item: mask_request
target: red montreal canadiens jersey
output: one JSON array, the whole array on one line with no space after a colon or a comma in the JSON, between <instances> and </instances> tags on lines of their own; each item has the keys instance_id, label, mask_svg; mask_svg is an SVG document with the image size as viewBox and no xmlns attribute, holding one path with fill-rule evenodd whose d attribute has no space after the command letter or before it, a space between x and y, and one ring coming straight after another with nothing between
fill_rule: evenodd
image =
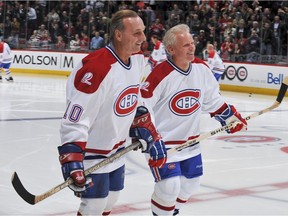
<instances>
[{"instance_id":1,"label":"red montreal canadiens jersey","mask_svg":"<svg viewBox=\"0 0 288 216\"><path fill-rule=\"evenodd\" d=\"M64 116L62 120L60 131L62 144L69 143L77 143L80 145L85 146L86 156L109 156L125 146L125 141L129 135L129 130L135 115L140 93L140 83L145 63L143 54L135 54L131 56L129 64L125 65L118 57L110 46L98 50L85 57L72 72L68 79L66 92L67 98L67 108ZM98 172L109 172L123 165L124 161L123 156L122 158L97 171ZM95 160L84 160L85 169L96 163Z\"/></svg>"},{"instance_id":2,"label":"red montreal canadiens jersey","mask_svg":"<svg viewBox=\"0 0 288 216\"><path fill-rule=\"evenodd\" d=\"M201 112L215 112L225 103L219 93L219 85L207 65L201 60L196 58L191 64L187 71L183 71L176 66L169 60L165 61L157 66L149 75L145 81L141 89L141 92L145 105L153 111L156 127L162 136L167 148L172 148L189 140L194 138L200 134L200 122ZM199 145L189 147L179 152L174 153L168 156L168 162L180 161L197 155L200 153L200 149Z\"/></svg>"}]
</instances>

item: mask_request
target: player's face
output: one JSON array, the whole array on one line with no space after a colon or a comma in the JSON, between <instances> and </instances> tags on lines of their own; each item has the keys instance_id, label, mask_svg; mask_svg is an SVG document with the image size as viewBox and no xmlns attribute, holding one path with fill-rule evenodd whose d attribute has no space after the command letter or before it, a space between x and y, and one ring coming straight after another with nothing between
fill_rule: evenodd
<instances>
[{"instance_id":1,"label":"player's face","mask_svg":"<svg viewBox=\"0 0 288 216\"><path fill-rule=\"evenodd\" d=\"M143 22L141 18L139 17L131 18L125 18L123 21L124 27L125 25L125 29L122 33L121 42L127 53L131 53L130 54L139 52L141 50L141 46L142 44L146 39L146 37L144 33L145 27Z\"/></svg>"},{"instance_id":2,"label":"player's face","mask_svg":"<svg viewBox=\"0 0 288 216\"><path fill-rule=\"evenodd\" d=\"M170 53L171 53L173 57L173 61L178 62L186 63L190 63L196 57L194 56L195 50L195 46L193 38L191 34L189 33L183 33L176 35L176 44L171 48Z\"/></svg>"}]
</instances>

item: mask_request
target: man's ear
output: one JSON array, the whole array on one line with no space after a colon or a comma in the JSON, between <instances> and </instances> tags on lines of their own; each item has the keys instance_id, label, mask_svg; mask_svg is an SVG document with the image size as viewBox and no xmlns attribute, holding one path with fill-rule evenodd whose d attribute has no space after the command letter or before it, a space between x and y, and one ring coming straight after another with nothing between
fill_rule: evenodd
<instances>
[{"instance_id":1,"label":"man's ear","mask_svg":"<svg viewBox=\"0 0 288 216\"><path fill-rule=\"evenodd\" d=\"M116 40L121 41L122 39L122 32L120 30L116 29L114 35L115 33L115 36Z\"/></svg>"},{"instance_id":2,"label":"man's ear","mask_svg":"<svg viewBox=\"0 0 288 216\"><path fill-rule=\"evenodd\" d=\"M166 49L169 54L173 54L173 53L174 50L172 46L168 46Z\"/></svg>"}]
</instances>

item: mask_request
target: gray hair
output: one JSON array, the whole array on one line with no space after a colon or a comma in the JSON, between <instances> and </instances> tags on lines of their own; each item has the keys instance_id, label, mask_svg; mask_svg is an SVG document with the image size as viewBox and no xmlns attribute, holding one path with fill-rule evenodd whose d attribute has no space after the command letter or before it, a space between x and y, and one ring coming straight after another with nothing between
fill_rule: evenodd
<instances>
[{"instance_id":1,"label":"gray hair","mask_svg":"<svg viewBox=\"0 0 288 216\"><path fill-rule=\"evenodd\" d=\"M181 33L190 33L190 29L188 25L184 24L179 24L169 29L166 33L163 39L163 43L166 48L168 48L168 46L174 45L176 42L176 34Z\"/></svg>"},{"instance_id":2,"label":"gray hair","mask_svg":"<svg viewBox=\"0 0 288 216\"><path fill-rule=\"evenodd\" d=\"M110 21L110 38L113 40L115 32L116 28L117 29L122 32L125 30L125 27L123 23L123 19L126 18L134 17L138 17L138 14L135 12L131 10L119 10L121 11L117 11L112 17Z\"/></svg>"}]
</instances>

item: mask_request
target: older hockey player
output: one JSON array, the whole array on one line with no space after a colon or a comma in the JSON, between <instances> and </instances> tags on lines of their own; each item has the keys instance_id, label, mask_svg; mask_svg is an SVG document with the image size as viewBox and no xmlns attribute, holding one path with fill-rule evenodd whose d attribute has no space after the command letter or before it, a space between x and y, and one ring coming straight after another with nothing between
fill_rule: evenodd
<instances>
[{"instance_id":1,"label":"older hockey player","mask_svg":"<svg viewBox=\"0 0 288 216\"><path fill-rule=\"evenodd\" d=\"M207 54L208 52L208 57L207 59L208 65L212 71L217 81L219 81L219 80L224 72L225 71L225 67L221 58L218 54L214 48L215 47L211 44L207 44L206 48Z\"/></svg>"},{"instance_id":2,"label":"older hockey player","mask_svg":"<svg viewBox=\"0 0 288 216\"><path fill-rule=\"evenodd\" d=\"M10 68L12 61L12 55L11 50L9 46L6 42L2 41L0 41L0 81L2 81L2 74L1 76L2 69L3 69L7 77L6 79L8 82L12 82L14 81L12 76L11 73Z\"/></svg>"},{"instance_id":3,"label":"older hockey player","mask_svg":"<svg viewBox=\"0 0 288 216\"><path fill-rule=\"evenodd\" d=\"M148 110L143 106L138 106L140 98L140 83L145 64L144 55L138 54L142 43L146 38L144 33L145 27L141 18L134 12L130 10L121 10L114 14L110 24L111 44L86 56L72 72L67 83L67 107L60 128L62 146L58 146L64 179L71 178L75 181L70 187L76 195L82 197L78 215L108 215L118 198L120 191L124 186L124 157L120 158L86 177L83 170L90 167L124 148L128 137L140 140L142 144L142 151L150 155L149 165L153 167L161 167L166 161L166 151L163 143L151 120Z\"/></svg>"},{"instance_id":4,"label":"older hockey player","mask_svg":"<svg viewBox=\"0 0 288 216\"><path fill-rule=\"evenodd\" d=\"M180 24L173 27L167 31L164 37L163 42L169 55L168 59L156 67L149 75L145 81L141 93L147 107L151 107L155 117L155 124L162 136L167 149L173 148L200 135L200 115L202 111L207 112L223 125L236 120L240 122L228 131L228 133L233 133L246 128L247 123L236 110L234 106L226 103L219 93L219 86L213 75L207 65L201 60L194 56L195 46L193 38L187 25ZM177 153L169 154L165 165L161 168L151 167L151 170L156 182L152 196L151 205L153 215L177 215L180 207L192 196L194 192L199 186L199 180L202 173L202 163L200 147L199 144L189 147Z\"/></svg>"}]
</instances>

